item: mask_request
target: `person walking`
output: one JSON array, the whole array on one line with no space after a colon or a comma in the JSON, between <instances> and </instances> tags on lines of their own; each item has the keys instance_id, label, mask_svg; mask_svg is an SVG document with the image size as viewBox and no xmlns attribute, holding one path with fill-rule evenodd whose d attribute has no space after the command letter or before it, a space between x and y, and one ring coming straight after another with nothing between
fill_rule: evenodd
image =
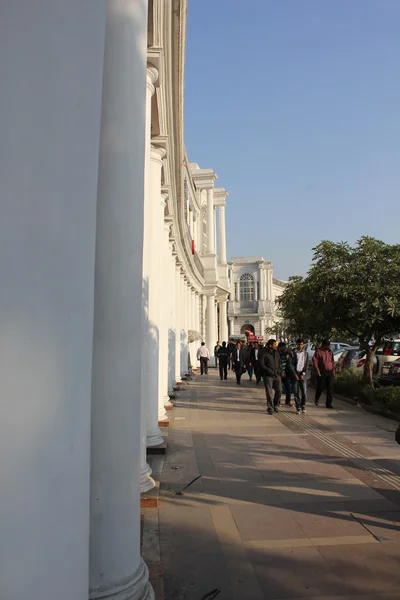
<instances>
[{"instance_id":1,"label":"person walking","mask_svg":"<svg viewBox=\"0 0 400 600\"><path fill-rule=\"evenodd\" d=\"M200 347L198 348L197 353L197 359L200 360L200 369L201 375L206 374L208 374L208 362L210 359L210 354L208 349L205 344L205 342L202 342Z\"/></svg>"},{"instance_id":2,"label":"person walking","mask_svg":"<svg viewBox=\"0 0 400 600\"><path fill-rule=\"evenodd\" d=\"M281 374L282 370L281 365L281 358L277 348L277 343L275 339L270 339L267 343L266 347L262 355L261 367L263 375L263 379L266 393L267 407L268 414L273 414L273 411L279 412L279 408L278 408L282 393L282 389Z\"/></svg>"},{"instance_id":3,"label":"person walking","mask_svg":"<svg viewBox=\"0 0 400 600\"><path fill-rule=\"evenodd\" d=\"M236 348L236 346L232 339L230 339L227 346L228 350L228 369L232 368L231 367L232 361L232 355Z\"/></svg>"},{"instance_id":4,"label":"person walking","mask_svg":"<svg viewBox=\"0 0 400 600\"><path fill-rule=\"evenodd\" d=\"M215 346L214 349L215 366L216 370L218 367L218 351L221 346L219 343L219 341L217 341Z\"/></svg>"},{"instance_id":5,"label":"person walking","mask_svg":"<svg viewBox=\"0 0 400 600\"><path fill-rule=\"evenodd\" d=\"M232 354L232 367L235 372L237 385L241 385L241 378L242 374L245 370L245 352L240 341L238 341L235 349Z\"/></svg>"},{"instance_id":6,"label":"person walking","mask_svg":"<svg viewBox=\"0 0 400 600\"><path fill-rule=\"evenodd\" d=\"M252 363L254 367L254 373L256 380L256 384L259 385L262 378L261 365L260 360L262 352L260 351L260 347L257 341L256 343L255 341L252 354Z\"/></svg>"},{"instance_id":7,"label":"person walking","mask_svg":"<svg viewBox=\"0 0 400 600\"><path fill-rule=\"evenodd\" d=\"M292 361L292 357L291 354L287 348L285 342L280 342L278 345L278 350L280 355L282 368L282 383L285 389L286 400L285 401L285 405L289 406L293 406L291 399L291 389L296 377Z\"/></svg>"},{"instance_id":8,"label":"person walking","mask_svg":"<svg viewBox=\"0 0 400 600\"><path fill-rule=\"evenodd\" d=\"M245 364L250 381L252 381L253 374L254 368L254 350L253 345L251 342L247 347L245 351Z\"/></svg>"},{"instance_id":9,"label":"person walking","mask_svg":"<svg viewBox=\"0 0 400 600\"><path fill-rule=\"evenodd\" d=\"M333 400L332 391L332 387L335 374L335 364L332 350L330 348L330 340L324 339L320 348L315 351L313 358L312 363L317 375L316 384L315 405L318 406L320 398L324 389L326 390L326 408L333 409L332 400Z\"/></svg>"},{"instance_id":10,"label":"person walking","mask_svg":"<svg viewBox=\"0 0 400 600\"><path fill-rule=\"evenodd\" d=\"M220 379L223 380L227 380L227 376L228 364L229 354L227 346L225 341L223 341L221 346L219 347L218 354L219 367Z\"/></svg>"},{"instance_id":11,"label":"person walking","mask_svg":"<svg viewBox=\"0 0 400 600\"><path fill-rule=\"evenodd\" d=\"M300 338L296 340L296 347L293 352L293 364L296 376L296 379L294 383L294 396L297 414L306 413L307 391L307 376L309 360L308 352L304 348L304 340Z\"/></svg>"}]
</instances>

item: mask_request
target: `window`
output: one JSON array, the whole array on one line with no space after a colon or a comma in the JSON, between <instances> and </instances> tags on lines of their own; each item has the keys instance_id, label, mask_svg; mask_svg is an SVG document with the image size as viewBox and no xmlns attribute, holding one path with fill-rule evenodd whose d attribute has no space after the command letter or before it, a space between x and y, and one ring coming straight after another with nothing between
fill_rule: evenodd
<instances>
[{"instance_id":1,"label":"window","mask_svg":"<svg viewBox=\"0 0 400 600\"><path fill-rule=\"evenodd\" d=\"M254 301L254 280L251 274L245 272L240 278L240 301Z\"/></svg>"}]
</instances>

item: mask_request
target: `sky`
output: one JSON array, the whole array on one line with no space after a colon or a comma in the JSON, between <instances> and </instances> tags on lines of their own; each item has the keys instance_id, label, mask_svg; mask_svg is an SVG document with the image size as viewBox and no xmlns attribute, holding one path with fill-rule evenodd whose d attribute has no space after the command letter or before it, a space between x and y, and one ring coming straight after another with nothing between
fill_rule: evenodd
<instances>
[{"instance_id":1,"label":"sky","mask_svg":"<svg viewBox=\"0 0 400 600\"><path fill-rule=\"evenodd\" d=\"M307 273L312 257L312 249L323 239L353 243L363 235L370 235L391 243L399 243L400 228L400 0L189 0L185 84L185 138L189 159L204 168L212 167L218 175L216 185L229 191L226 211L228 256L262 256L274 263L276 277L286 279L291 275Z\"/></svg>"}]
</instances>

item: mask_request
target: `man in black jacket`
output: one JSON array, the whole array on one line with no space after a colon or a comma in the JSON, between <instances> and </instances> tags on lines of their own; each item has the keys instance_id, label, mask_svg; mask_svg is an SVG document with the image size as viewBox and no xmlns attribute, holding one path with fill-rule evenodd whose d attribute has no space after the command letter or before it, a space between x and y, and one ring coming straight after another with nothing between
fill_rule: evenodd
<instances>
[{"instance_id":1,"label":"man in black jacket","mask_svg":"<svg viewBox=\"0 0 400 600\"><path fill-rule=\"evenodd\" d=\"M227 371L229 355L229 351L224 340L219 348L217 354L219 362L219 369L220 377L221 381L223 379L227 380Z\"/></svg>"},{"instance_id":2,"label":"man in black jacket","mask_svg":"<svg viewBox=\"0 0 400 600\"><path fill-rule=\"evenodd\" d=\"M238 385L242 384L241 383L241 377L244 370L245 372L245 351L240 341L238 341L235 349L232 354L232 367L235 371L236 379Z\"/></svg>"},{"instance_id":3,"label":"man in black jacket","mask_svg":"<svg viewBox=\"0 0 400 600\"><path fill-rule=\"evenodd\" d=\"M236 346L232 339L230 339L227 346L228 352L228 369L232 368L231 367L232 355L235 350Z\"/></svg>"},{"instance_id":4,"label":"man in black jacket","mask_svg":"<svg viewBox=\"0 0 400 600\"><path fill-rule=\"evenodd\" d=\"M262 355L262 360L261 365L266 394L267 404L268 408L267 409L268 414L273 414L273 411L280 412L278 407L282 393L281 368L281 361L280 354L276 348L277 344L275 339L270 339L267 343L266 348Z\"/></svg>"}]
</instances>

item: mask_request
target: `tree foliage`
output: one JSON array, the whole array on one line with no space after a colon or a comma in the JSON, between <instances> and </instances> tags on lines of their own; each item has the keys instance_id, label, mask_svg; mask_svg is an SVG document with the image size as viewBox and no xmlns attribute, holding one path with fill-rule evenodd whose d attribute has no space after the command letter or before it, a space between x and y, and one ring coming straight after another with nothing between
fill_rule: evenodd
<instances>
[{"instance_id":1,"label":"tree foliage","mask_svg":"<svg viewBox=\"0 0 400 600\"><path fill-rule=\"evenodd\" d=\"M292 330L316 340L335 335L358 340L361 348L365 350L367 354L364 376L372 385L372 372L373 356L382 340L400 330L400 245L391 245L364 235L353 248L346 242L323 241L315 248L311 267L306 277L292 277L280 299L280 307L285 319L289 323Z\"/></svg>"}]
</instances>

